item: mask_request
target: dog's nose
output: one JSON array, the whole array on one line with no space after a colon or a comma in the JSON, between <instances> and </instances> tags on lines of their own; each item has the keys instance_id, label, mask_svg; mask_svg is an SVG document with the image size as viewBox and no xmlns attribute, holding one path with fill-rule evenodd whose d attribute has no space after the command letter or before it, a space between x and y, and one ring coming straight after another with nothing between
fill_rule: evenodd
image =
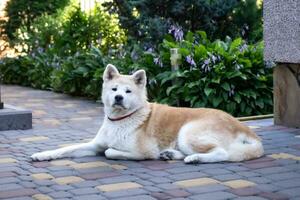
<instances>
[{"instance_id":1,"label":"dog's nose","mask_svg":"<svg viewBox=\"0 0 300 200\"><path fill-rule=\"evenodd\" d=\"M115 98L116 103L117 102L121 102L123 100L123 96L119 95L116 95Z\"/></svg>"}]
</instances>

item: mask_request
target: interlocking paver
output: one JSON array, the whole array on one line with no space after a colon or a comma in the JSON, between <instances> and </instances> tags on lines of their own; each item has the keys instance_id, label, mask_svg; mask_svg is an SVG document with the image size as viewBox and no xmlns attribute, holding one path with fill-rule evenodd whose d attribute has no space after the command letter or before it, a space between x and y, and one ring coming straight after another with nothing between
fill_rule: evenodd
<instances>
[{"instance_id":1,"label":"interlocking paver","mask_svg":"<svg viewBox=\"0 0 300 200\"><path fill-rule=\"evenodd\" d=\"M0 131L0 199L18 200L41 199L47 200L47 198L62 200L72 199L81 200L121 199L125 200L154 199L241 199L247 200L278 199L299 199L300 158L300 130L272 125L272 119L247 122L262 137L265 150L265 156L261 158L238 163L218 163L194 165L187 165L180 161L162 161L158 160L138 161L107 160L103 155L80 158L67 158L51 161L31 162L29 156L33 153L45 150L49 150L68 145L90 141L96 134L103 120L103 109L100 104L91 101L56 93L15 86L4 86L2 94L5 103L12 104L16 106L28 108L33 110L33 130Z\"/></svg>"},{"instance_id":2,"label":"interlocking paver","mask_svg":"<svg viewBox=\"0 0 300 200\"><path fill-rule=\"evenodd\" d=\"M100 190L100 191L107 192L115 191L119 190L123 190L135 188L139 188L143 186L137 183L131 182L124 182L122 183L109 184L97 186L96 188Z\"/></svg>"},{"instance_id":3,"label":"interlocking paver","mask_svg":"<svg viewBox=\"0 0 300 200\"><path fill-rule=\"evenodd\" d=\"M84 181L82 178L74 176L69 176L65 177L62 177L54 179L55 182L59 184L67 184L76 183Z\"/></svg>"},{"instance_id":4,"label":"interlocking paver","mask_svg":"<svg viewBox=\"0 0 300 200\"><path fill-rule=\"evenodd\" d=\"M31 176L35 179L40 180L51 179L55 178L51 175L46 173L40 173L38 174L31 174Z\"/></svg>"},{"instance_id":5,"label":"interlocking paver","mask_svg":"<svg viewBox=\"0 0 300 200\"><path fill-rule=\"evenodd\" d=\"M42 194L36 194L32 196L33 199L38 200L52 200L54 199L49 196Z\"/></svg>"},{"instance_id":6,"label":"interlocking paver","mask_svg":"<svg viewBox=\"0 0 300 200\"><path fill-rule=\"evenodd\" d=\"M196 179L193 179L181 181L174 182L176 183L173 183L182 187L192 187L204 185L215 184L219 182L219 181L216 180L211 178L200 178Z\"/></svg>"},{"instance_id":7,"label":"interlocking paver","mask_svg":"<svg viewBox=\"0 0 300 200\"><path fill-rule=\"evenodd\" d=\"M243 188L253 186L257 184L254 183L249 181L243 180L232 180L230 181L225 182L221 183L223 184L230 187L235 189L239 188Z\"/></svg>"}]
</instances>

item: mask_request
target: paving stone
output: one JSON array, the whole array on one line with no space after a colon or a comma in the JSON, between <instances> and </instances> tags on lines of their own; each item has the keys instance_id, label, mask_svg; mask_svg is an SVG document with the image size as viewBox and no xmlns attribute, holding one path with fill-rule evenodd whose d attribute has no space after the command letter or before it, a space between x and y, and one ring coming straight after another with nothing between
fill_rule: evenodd
<instances>
[{"instance_id":1,"label":"paving stone","mask_svg":"<svg viewBox=\"0 0 300 200\"><path fill-rule=\"evenodd\" d=\"M99 193L99 190L98 190L94 188L80 188L78 189L70 190L70 192L76 195L81 195L94 194Z\"/></svg>"},{"instance_id":2,"label":"paving stone","mask_svg":"<svg viewBox=\"0 0 300 200\"><path fill-rule=\"evenodd\" d=\"M289 197L283 194L279 193L265 192L263 192L258 195L266 199L273 200L288 200L289 198Z\"/></svg>"},{"instance_id":3,"label":"paving stone","mask_svg":"<svg viewBox=\"0 0 300 200\"><path fill-rule=\"evenodd\" d=\"M167 194L163 192L154 192L150 194L152 195L151 196L156 199L159 200L163 200L172 199L173 197L172 196Z\"/></svg>"},{"instance_id":4,"label":"paving stone","mask_svg":"<svg viewBox=\"0 0 300 200\"><path fill-rule=\"evenodd\" d=\"M20 141L27 142L37 142L38 141L49 140L49 138L44 136L36 136L32 137L27 137L19 138Z\"/></svg>"},{"instance_id":5,"label":"paving stone","mask_svg":"<svg viewBox=\"0 0 300 200\"><path fill-rule=\"evenodd\" d=\"M210 193L206 193L190 196L189 198L197 200L201 199L218 200L230 199L235 197L237 196L233 194L228 192L219 191L219 192Z\"/></svg>"},{"instance_id":6,"label":"paving stone","mask_svg":"<svg viewBox=\"0 0 300 200\"><path fill-rule=\"evenodd\" d=\"M15 163L18 161L16 159L10 158L0 158L0 164L7 163Z\"/></svg>"},{"instance_id":7,"label":"paving stone","mask_svg":"<svg viewBox=\"0 0 300 200\"><path fill-rule=\"evenodd\" d=\"M223 175L214 176L215 179L221 181L227 181L231 180L240 179L243 177L237 174L225 174Z\"/></svg>"},{"instance_id":8,"label":"paving stone","mask_svg":"<svg viewBox=\"0 0 300 200\"><path fill-rule=\"evenodd\" d=\"M186 188L187 191L194 194L206 193L210 193L219 191L223 191L229 189L228 187L223 185L217 184L213 184L211 185L207 185L194 187Z\"/></svg>"},{"instance_id":9,"label":"paving stone","mask_svg":"<svg viewBox=\"0 0 300 200\"><path fill-rule=\"evenodd\" d=\"M238 196L254 196L262 192L256 187L245 187L243 188L239 188L227 190L230 192Z\"/></svg>"},{"instance_id":10,"label":"paving stone","mask_svg":"<svg viewBox=\"0 0 300 200\"><path fill-rule=\"evenodd\" d=\"M65 166L74 165L77 163L70 160L54 160L50 162L51 165L56 166Z\"/></svg>"},{"instance_id":11,"label":"paving stone","mask_svg":"<svg viewBox=\"0 0 300 200\"><path fill-rule=\"evenodd\" d=\"M233 181L222 182L222 184L223 184L230 187L235 189L240 188L248 187L253 186L257 185L256 184L252 182L244 180L231 180Z\"/></svg>"},{"instance_id":12,"label":"paving stone","mask_svg":"<svg viewBox=\"0 0 300 200\"><path fill-rule=\"evenodd\" d=\"M123 165L116 164L109 166L117 170L124 170L129 168Z\"/></svg>"},{"instance_id":13,"label":"paving stone","mask_svg":"<svg viewBox=\"0 0 300 200\"><path fill-rule=\"evenodd\" d=\"M174 190L169 190L165 191L165 193L171 195L173 197L186 197L190 195L191 194L181 189L172 189Z\"/></svg>"},{"instance_id":14,"label":"paving stone","mask_svg":"<svg viewBox=\"0 0 300 200\"><path fill-rule=\"evenodd\" d=\"M208 178L199 178L197 179L193 179L181 181L174 182L174 184L178 185L185 188L186 187L192 187L204 185L215 184L220 182L214 179Z\"/></svg>"},{"instance_id":15,"label":"paving stone","mask_svg":"<svg viewBox=\"0 0 300 200\"><path fill-rule=\"evenodd\" d=\"M70 166L75 169L81 169L94 168L106 166L108 166L110 165L104 162L99 161L95 161L95 162L82 163L78 163L71 165Z\"/></svg>"},{"instance_id":16,"label":"paving stone","mask_svg":"<svg viewBox=\"0 0 300 200\"><path fill-rule=\"evenodd\" d=\"M36 174L31 174L31 175L34 179L41 180L48 180L53 179L55 178L51 175L46 173L40 173Z\"/></svg>"},{"instance_id":17,"label":"paving stone","mask_svg":"<svg viewBox=\"0 0 300 200\"><path fill-rule=\"evenodd\" d=\"M0 199L5 199L17 197L22 197L29 196L33 195L37 193L37 191L32 189L19 189L15 190L9 190L0 192Z\"/></svg>"},{"instance_id":18,"label":"paving stone","mask_svg":"<svg viewBox=\"0 0 300 200\"><path fill-rule=\"evenodd\" d=\"M65 184L77 183L85 180L82 179L82 178L74 176L69 176L65 177L58 178L52 179L57 183L62 185Z\"/></svg>"},{"instance_id":19,"label":"paving stone","mask_svg":"<svg viewBox=\"0 0 300 200\"><path fill-rule=\"evenodd\" d=\"M151 181L151 182L159 184L160 183L169 183L172 181L170 179L163 177L153 177L155 178L150 178L149 181Z\"/></svg>"},{"instance_id":20,"label":"paving stone","mask_svg":"<svg viewBox=\"0 0 300 200\"><path fill-rule=\"evenodd\" d=\"M143 186L142 185L132 182L126 182L122 183L119 183L103 185L102 185L95 187L101 191L106 192L110 192L119 190L123 190L135 188L139 188Z\"/></svg>"},{"instance_id":21,"label":"paving stone","mask_svg":"<svg viewBox=\"0 0 300 200\"><path fill-rule=\"evenodd\" d=\"M54 191L54 190L47 186L42 186L41 188L41 186L37 188L38 191L43 194L46 194Z\"/></svg>"},{"instance_id":22,"label":"paving stone","mask_svg":"<svg viewBox=\"0 0 300 200\"><path fill-rule=\"evenodd\" d=\"M178 181L179 180L184 180L188 179L197 178L207 177L208 175L201 172L185 172L187 173L176 174L168 176L168 178Z\"/></svg>"},{"instance_id":23,"label":"paving stone","mask_svg":"<svg viewBox=\"0 0 300 200\"><path fill-rule=\"evenodd\" d=\"M99 194L93 194L91 195L86 195L76 196L71 199L78 200L105 200L107 199Z\"/></svg>"},{"instance_id":24,"label":"paving stone","mask_svg":"<svg viewBox=\"0 0 300 200\"><path fill-rule=\"evenodd\" d=\"M235 200L267 200L265 198L256 196L242 196L244 197L239 197L233 199Z\"/></svg>"},{"instance_id":25,"label":"paving stone","mask_svg":"<svg viewBox=\"0 0 300 200\"><path fill-rule=\"evenodd\" d=\"M71 194L71 193L63 191L54 191L56 192L52 192L47 195L49 195L55 199L62 198L66 198L74 196Z\"/></svg>"},{"instance_id":26,"label":"paving stone","mask_svg":"<svg viewBox=\"0 0 300 200\"><path fill-rule=\"evenodd\" d=\"M141 188L131 188L133 189L121 190L109 192L106 192L102 194L107 197L109 199L122 197L129 196L127 197L139 195L149 194L149 192L148 191Z\"/></svg>"},{"instance_id":27,"label":"paving stone","mask_svg":"<svg viewBox=\"0 0 300 200\"><path fill-rule=\"evenodd\" d=\"M120 198L115 199L117 200L156 200L156 199L148 195L137 195L139 196L130 197Z\"/></svg>"},{"instance_id":28,"label":"paving stone","mask_svg":"<svg viewBox=\"0 0 300 200\"><path fill-rule=\"evenodd\" d=\"M51 197L43 194L36 194L32 196L33 199L38 200L53 200Z\"/></svg>"},{"instance_id":29,"label":"paving stone","mask_svg":"<svg viewBox=\"0 0 300 200\"><path fill-rule=\"evenodd\" d=\"M292 188L281 190L280 189L280 193L283 195L286 195L290 197L296 198L296 197L300 198L300 187L294 187L296 188Z\"/></svg>"},{"instance_id":30,"label":"paving stone","mask_svg":"<svg viewBox=\"0 0 300 200\"><path fill-rule=\"evenodd\" d=\"M120 176L120 173L116 172L103 172L101 173L89 173L81 175L80 176L86 180L94 180L104 178L113 177Z\"/></svg>"},{"instance_id":31,"label":"paving stone","mask_svg":"<svg viewBox=\"0 0 300 200\"><path fill-rule=\"evenodd\" d=\"M9 184L0 185L0 192L10 190L14 190L22 188L23 187L19 184L13 183Z\"/></svg>"},{"instance_id":32,"label":"paving stone","mask_svg":"<svg viewBox=\"0 0 300 200\"><path fill-rule=\"evenodd\" d=\"M83 188L90 187L94 187L100 184L99 183L98 181L88 180L89 181L84 181L76 183L74 183L71 185L77 188Z\"/></svg>"}]
</instances>

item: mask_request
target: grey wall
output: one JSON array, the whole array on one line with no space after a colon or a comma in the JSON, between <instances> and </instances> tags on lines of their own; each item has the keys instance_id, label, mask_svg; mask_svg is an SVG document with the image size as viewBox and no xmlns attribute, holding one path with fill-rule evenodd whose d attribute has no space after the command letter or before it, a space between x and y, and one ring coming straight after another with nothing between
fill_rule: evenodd
<instances>
[{"instance_id":1,"label":"grey wall","mask_svg":"<svg viewBox=\"0 0 300 200\"><path fill-rule=\"evenodd\" d=\"M264 35L265 49L264 54L265 60L270 61L280 62L287 63L300 63L300 0L264 0L264 5L263 9L264 13Z\"/></svg>"}]
</instances>

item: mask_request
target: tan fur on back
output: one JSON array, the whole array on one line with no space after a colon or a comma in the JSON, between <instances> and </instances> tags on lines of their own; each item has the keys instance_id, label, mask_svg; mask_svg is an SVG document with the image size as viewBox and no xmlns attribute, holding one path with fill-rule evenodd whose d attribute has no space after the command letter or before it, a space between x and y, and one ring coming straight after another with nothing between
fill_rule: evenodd
<instances>
[{"instance_id":1,"label":"tan fur on back","mask_svg":"<svg viewBox=\"0 0 300 200\"><path fill-rule=\"evenodd\" d=\"M244 133L248 136L254 138L259 139L254 132L253 132L247 127L242 124L236 119L230 115L222 111L214 109L202 108L178 108L160 104L150 103L149 105L151 108L151 112L147 120L143 124L140 128L140 133L138 141L142 150L144 144L143 140L147 140L147 138L156 138L160 150L161 149L168 148L175 141L176 141L179 131L182 127L184 125L189 122L198 121L202 123L206 123L209 128L213 127L213 131L214 130L223 134L227 134L223 136L228 138L233 138L239 133ZM215 147L210 144L199 145L196 143L191 142L193 147L198 152L206 152ZM196 131L203 131L204 133L205 129L204 129ZM175 142L172 146L175 147Z\"/></svg>"}]
</instances>

